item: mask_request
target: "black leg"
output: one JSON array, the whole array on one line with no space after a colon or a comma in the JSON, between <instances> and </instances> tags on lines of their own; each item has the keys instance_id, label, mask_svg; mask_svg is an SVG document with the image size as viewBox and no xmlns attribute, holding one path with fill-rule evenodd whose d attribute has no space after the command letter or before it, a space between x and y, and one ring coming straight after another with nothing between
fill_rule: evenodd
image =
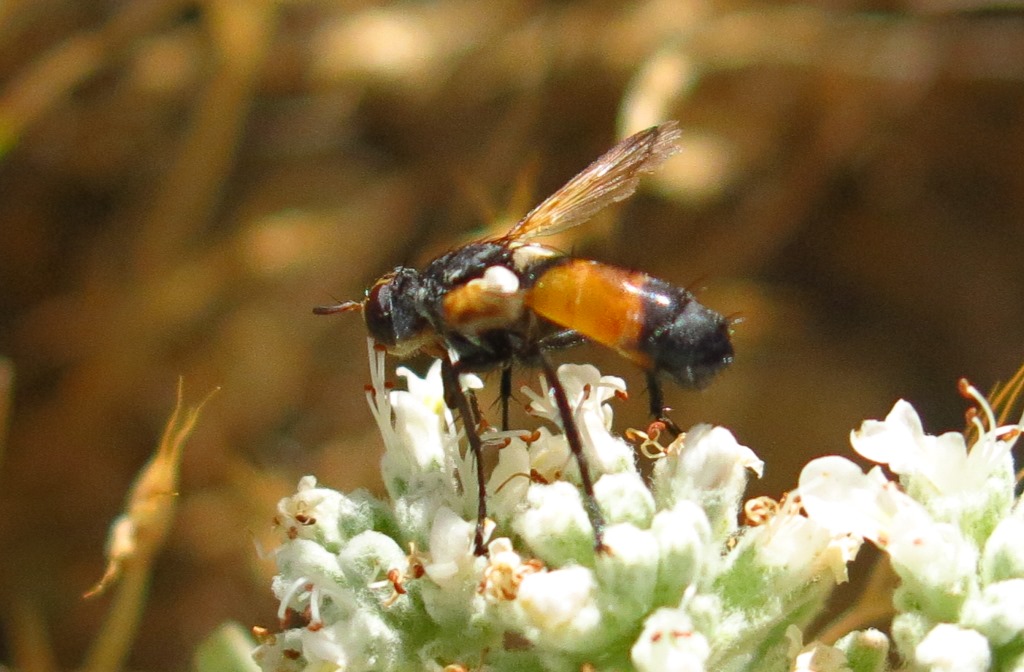
<instances>
[{"instance_id":1,"label":"black leg","mask_svg":"<svg viewBox=\"0 0 1024 672\"><path fill-rule=\"evenodd\" d=\"M500 392L502 419L501 425L502 431L508 431L509 427L509 403L512 393L512 372L511 367L506 367L501 370L500 388Z\"/></svg>"},{"instance_id":2,"label":"black leg","mask_svg":"<svg viewBox=\"0 0 1024 672\"><path fill-rule=\"evenodd\" d=\"M665 424L666 428L676 436L678 436L682 433L680 428L674 421L667 417L667 409L664 404L662 388L655 372L649 371L647 374L647 379L650 408L650 412L653 418Z\"/></svg>"},{"instance_id":3,"label":"black leg","mask_svg":"<svg viewBox=\"0 0 1024 672\"><path fill-rule=\"evenodd\" d=\"M471 451L475 460L478 485L478 510L477 523L474 538L474 553L481 556L486 554L484 543L484 525L486 517L486 485L482 455L482 443L477 429L478 413L474 412L473 406L461 386L458 373L450 360L446 358L442 364L442 375L446 402L450 409L457 411L462 420Z\"/></svg>"},{"instance_id":4,"label":"black leg","mask_svg":"<svg viewBox=\"0 0 1024 672\"><path fill-rule=\"evenodd\" d=\"M594 531L595 550L600 553L607 550L603 544L603 536L605 522L594 495L593 485L578 428L575 422L565 391L558 378L555 368L545 353L541 350L537 353L546 379L553 392L567 441L577 463L584 492L584 505Z\"/></svg>"},{"instance_id":5,"label":"black leg","mask_svg":"<svg viewBox=\"0 0 1024 672\"><path fill-rule=\"evenodd\" d=\"M568 329L564 329L547 335L537 341L537 346L541 350L563 349L580 345L586 342L586 339L576 331Z\"/></svg>"}]
</instances>

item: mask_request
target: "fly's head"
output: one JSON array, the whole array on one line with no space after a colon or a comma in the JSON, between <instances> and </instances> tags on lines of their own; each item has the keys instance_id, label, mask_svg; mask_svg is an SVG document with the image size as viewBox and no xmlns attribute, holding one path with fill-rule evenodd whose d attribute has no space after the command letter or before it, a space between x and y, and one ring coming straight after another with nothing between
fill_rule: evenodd
<instances>
[{"instance_id":1,"label":"fly's head","mask_svg":"<svg viewBox=\"0 0 1024 672\"><path fill-rule=\"evenodd\" d=\"M315 308L314 314L330 314L342 312L361 311L369 334L378 344L385 347L389 353L400 358L414 354L434 339L430 324L424 315L424 292L419 271L406 267L398 267L379 279L367 290L365 298L360 302L350 301L335 305Z\"/></svg>"}]
</instances>

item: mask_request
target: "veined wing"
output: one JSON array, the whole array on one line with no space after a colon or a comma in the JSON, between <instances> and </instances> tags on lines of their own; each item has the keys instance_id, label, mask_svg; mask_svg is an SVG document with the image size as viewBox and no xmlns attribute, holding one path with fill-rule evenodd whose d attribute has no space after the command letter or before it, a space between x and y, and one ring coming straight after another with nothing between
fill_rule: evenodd
<instances>
[{"instance_id":1,"label":"veined wing","mask_svg":"<svg viewBox=\"0 0 1024 672\"><path fill-rule=\"evenodd\" d=\"M679 149L677 143L681 133L674 120L639 132L623 140L574 177L559 190L532 210L500 239L511 241L531 239L555 234L584 223L600 210L613 203L626 199L634 193L642 175L651 172Z\"/></svg>"}]
</instances>

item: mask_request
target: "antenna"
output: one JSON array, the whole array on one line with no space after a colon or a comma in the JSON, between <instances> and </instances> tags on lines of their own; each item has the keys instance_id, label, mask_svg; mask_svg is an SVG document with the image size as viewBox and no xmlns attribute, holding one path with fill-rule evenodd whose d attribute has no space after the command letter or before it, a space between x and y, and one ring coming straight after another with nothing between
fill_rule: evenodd
<instances>
[{"instance_id":1,"label":"antenna","mask_svg":"<svg viewBox=\"0 0 1024 672\"><path fill-rule=\"evenodd\" d=\"M321 306L314 307L312 312L317 315L329 315L346 312L359 311L363 310L363 303L355 301L347 301L338 304Z\"/></svg>"}]
</instances>

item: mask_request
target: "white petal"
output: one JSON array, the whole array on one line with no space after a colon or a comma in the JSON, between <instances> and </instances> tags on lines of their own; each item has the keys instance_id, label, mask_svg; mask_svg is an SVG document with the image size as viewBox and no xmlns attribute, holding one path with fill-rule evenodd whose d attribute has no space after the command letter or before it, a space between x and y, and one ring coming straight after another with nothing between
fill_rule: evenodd
<instances>
[{"instance_id":1,"label":"white petal","mask_svg":"<svg viewBox=\"0 0 1024 672\"><path fill-rule=\"evenodd\" d=\"M522 579L516 601L523 619L522 630L525 636L539 646L550 649L583 652L592 650L595 641L599 641L602 619L595 600L597 587L591 571L579 566L572 566L552 571L529 574Z\"/></svg>"},{"instance_id":2,"label":"white petal","mask_svg":"<svg viewBox=\"0 0 1024 672\"><path fill-rule=\"evenodd\" d=\"M474 559L472 544L476 524L463 520L448 508L443 507L438 510L431 530L429 551L431 560L424 568L428 576L438 584L443 585L458 573L464 567L472 563Z\"/></svg>"},{"instance_id":3,"label":"white petal","mask_svg":"<svg viewBox=\"0 0 1024 672\"><path fill-rule=\"evenodd\" d=\"M835 534L851 534L877 542L888 527L892 512L884 509L882 503L884 486L869 474L864 474L856 464L840 456L827 456L813 460L805 466L801 473L798 486L802 503L809 517L817 521Z\"/></svg>"},{"instance_id":4,"label":"white petal","mask_svg":"<svg viewBox=\"0 0 1024 672\"><path fill-rule=\"evenodd\" d=\"M916 662L935 672L983 672L988 670L991 659L988 641L979 633L973 630L963 629L953 624L939 624L928 633L915 650Z\"/></svg>"},{"instance_id":5,"label":"white petal","mask_svg":"<svg viewBox=\"0 0 1024 672\"><path fill-rule=\"evenodd\" d=\"M863 422L860 429L851 432L851 444L856 451L867 459L880 464L887 464L897 473L905 473L916 469L922 458L919 443L925 436L919 416L911 404L902 399L898 400L884 421L868 420Z\"/></svg>"},{"instance_id":6,"label":"white petal","mask_svg":"<svg viewBox=\"0 0 1024 672\"><path fill-rule=\"evenodd\" d=\"M657 610L645 621L644 628L631 650L631 659L639 672L658 672L669 670L676 672L704 672L706 663L711 653L711 646L705 636L697 631L690 616L682 609L661 608Z\"/></svg>"},{"instance_id":7,"label":"white petal","mask_svg":"<svg viewBox=\"0 0 1024 672\"><path fill-rule=\"evenodd\" d=\"M513 438L510 444L500 449L498 456L498 463L491 473L487 486L489 512L500 524L511 518L515 510L524 500L531 482L531 470L529 450L524 442L517 438ZM476 487L472 493L476 495Z\"/></svg>"}]
</instances>

